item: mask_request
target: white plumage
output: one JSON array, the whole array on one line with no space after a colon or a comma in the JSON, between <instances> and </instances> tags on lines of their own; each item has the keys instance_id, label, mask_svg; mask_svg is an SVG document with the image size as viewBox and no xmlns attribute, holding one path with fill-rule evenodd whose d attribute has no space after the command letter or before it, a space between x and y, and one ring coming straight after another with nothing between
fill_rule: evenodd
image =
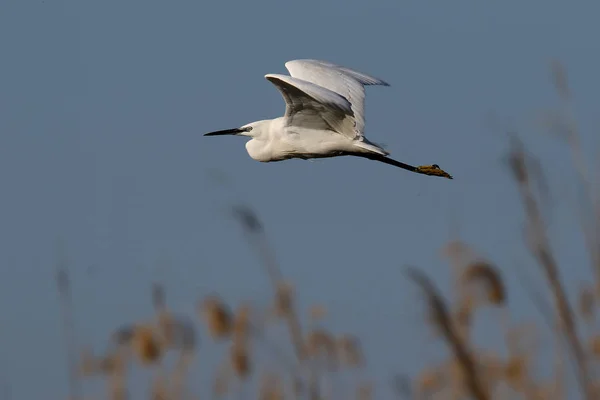
<instances>
[{"instance_id":1,"label":"white plumage","mask_svg":"<svg viewBox=\"0 0 600 400\"><path fill-rule=\"evenodd\" d=\"M380 146L368 140L364 135L365 119L364 112L365 86L370 85L390 86L385 81L348 68L323 61L311 60L289 60L285 65L291 75L267 74L265 78L275 85L282 95L286 104L285 114L281 117L269 120L257 121L237 128L207 133L205 137L230 134L251 137L245 146L250 156L257 161L266 162L280 161L294 158L309 159L352 155L379 161L415 172L431 175L453 178L436 165L414 167L389 158L389 153Z\"/></svg>"}]
</instances>

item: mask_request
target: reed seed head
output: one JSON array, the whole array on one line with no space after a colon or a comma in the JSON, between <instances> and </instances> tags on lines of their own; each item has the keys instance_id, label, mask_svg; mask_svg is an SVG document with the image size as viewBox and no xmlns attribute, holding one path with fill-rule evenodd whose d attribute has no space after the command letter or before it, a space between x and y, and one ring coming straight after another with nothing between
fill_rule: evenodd
<instances>
[{"instance_id":1,"label":"reed seed head","mask_svg":"<svg viewBox=\"0 0 600 400\"><path fill-rule=\"evenodd\" d=\"M275 298L275 315L281 318L286 318L290 316L292 312L293 302L293 286L289 283L283 282L278 284L276 291Z\"/></svg>"},{"instance_id":2,"label":"reed seed head","mask_svg":"<svg viewBox=\"0 0 600 400\"><path fill-rule=\"evenodd\" d=\"M247 378L250 372L250 359L248 349L245 345L239 345L233 342L230 351L230 361L232 369L238 378L243 380L243 379Z\"/></svg>"},{"instance_id":3,"label":"reed seed head","mask_svg":"<svg viewBox=\"0 0 600 400\"><path fill-rule=\"evenodd\" d=\"M229 336L232 330L233 324L230 310L220 298L216 296L209 296L202 302L201 309L201 313L205 320L211 337L216 340L225 338Z\"/></svg>"},{"instance_id":4,"label":"reed seed head","mask_svg":"<svg viewBox=\"0 0 600 400\"><path fill-rule=\"evenodd\" d=\"M479 261L468 266L463 276L464 282L468 284L479 282L484 285L487 300L494 305L504 305L506 301L506 291L503 281L497 268L486 262Z\"/></svg>"},{"instance_id":5,"label":"reed seed head","mask_svg":"<svg viewBox=\"0 0 600 400\"><path fill-rule=\"evenodd\" d=\"M150 326L143 325L135 326L132 342L132 348L139 361L144 365L150 365L158 362L161 358L164 352L163 346L158 337L158 336Z\"/></svg>"},{"instance_id":6,"label":"reed seed head","mask_svg":"<svg viewBox=\"0 0 600 400\"><path fill-rule=\"evenodd\" d=\"M516 390L520 390L524 387L525 379L527 375L527 359L522 356L512 356L508 361L505 366L504 375L506 382Z\"/></svg>"}]
</instances>

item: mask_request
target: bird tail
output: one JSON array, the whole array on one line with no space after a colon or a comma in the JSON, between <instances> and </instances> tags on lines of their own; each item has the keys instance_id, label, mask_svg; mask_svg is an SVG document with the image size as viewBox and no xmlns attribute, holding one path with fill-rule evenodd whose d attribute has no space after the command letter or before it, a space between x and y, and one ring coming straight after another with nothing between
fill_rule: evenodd
<instances>
[{"instance_id":1,"label":"bird tail","mask_svg":"<svg viewBox=\"0 0 600 400\"><path fill-rule=\"evenodd\" d=\"M370 152L372 152L378 154L382 156L388 156L390 153L384 149L380 146L373 143L363 138L363 140L361 141L355 141L354 145Z\"/></svg>"}]
</instances>

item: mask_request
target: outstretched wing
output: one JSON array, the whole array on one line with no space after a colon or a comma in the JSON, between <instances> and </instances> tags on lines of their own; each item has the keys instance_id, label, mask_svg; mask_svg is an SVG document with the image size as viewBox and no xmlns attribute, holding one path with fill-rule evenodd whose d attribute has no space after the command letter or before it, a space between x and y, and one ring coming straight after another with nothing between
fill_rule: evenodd
<instances>
[{"instance_id":1,"label":"outstretched wing","mask_svg":"<svg viewBox=\"0 0 600 400\"><path fill-rule=\"evenodd\" d=\"M342 133L352 126L354 116L350 102L339 94L328 89L303 80L284 75L274 74L266 74L265 78L275 85L282 95L286 103L286 110L285 115L288 126L296 126L304 128L321 129L328 129Z\"/></svg>"},{"instance_id":2,"label":"outstretched wing","mask_svg":"<svg viewBox=\"0 0 600 400\"><path fill-rule=\"evenodd\" d=\"M300 79L310 82L330 90L344 97L350 102L354 117L355 123L351 131L343 133L357 139L363 136L365 122L364 111L365 85L375 85L390 86L387 82L360 72L328 62L308 59L288 61L285 65L291 76Z\"/></svg>"}]
</instances>

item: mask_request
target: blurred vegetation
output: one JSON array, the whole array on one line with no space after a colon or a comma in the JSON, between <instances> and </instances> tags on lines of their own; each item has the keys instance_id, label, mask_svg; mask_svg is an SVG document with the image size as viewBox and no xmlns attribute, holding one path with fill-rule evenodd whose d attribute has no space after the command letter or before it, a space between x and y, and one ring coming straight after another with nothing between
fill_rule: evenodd
<instances>
[{"instance_id":1,"label":"blurred vegetation","mask_svg":"<svg viewBox=\"0 0 600 400\"><path fill-rule=\"evenodd\" d=\"M581 227L586 240L592 278L582 286L578 298L572 299L567 295L561 269L547 235L543 212L547 186L542 170L515 133L509 133L510 147L508 165L525 211L526 243L548 290L549 298L534 297L545 325L511 323L507 302L508 290L500 270L491 262L480 257L465 243L455 239L444 249L453 270L452 294L449 299L444 298L433 282L416 267L405 268L406 277L419 288L428 307L428 320L439 340L444 342L449 350L447 359L438 365L431 365L416 376L392 376L392 389L381 390L357 373L340 395L332 383L336 374L367 368L359 337L328 330L320 322L327 317L325 307L315 304L308 316L299 315L295 302L295 287L284 280L272 254L260 220L250 208L240 207L233 210L250 243L258 250L272 287L272 303L268 309L256 309L247 304L231 305L217 295L210 295L198 302L197 315L185 316L175 314L166 305L164 289L157 283L151 291L156 318L116 328L110 340L111 346L106 354L95 355L89 348L82 352L73 348L69 276L61 265L57 271L57 280L62 306L66 341L69 348L70 399L94 398L129 399L127 380L132 368L154 368L151 389L153 399L191 399L199 397L187 390L188 368L197 354L196 322L200 320L209 335L202 346L223 342L228 348L221 364L214 369L213 398L297 399L382 398L381 393L394 393L398 399L519 399L544 400L572 398L573 393L588 400L600 398L600 382L597 363L600 356L600 335L594 330L596 303L600 289L600 198L593 188L593 181L580 144L578 128L572 117L570 93L564 68L556 62L552 68L552 77L563 107L546 115L553 133L557 133L570 151L581 188ZM491 307L500 310L498 324L504 335L507 354L476 346L471 338L473 322L478 311L484 312ZM542 349L555 360L550 377L540 378L535 369L540 331L552 334L554 347ZM266 332L279 324L286 327L290 344L294 350L294 359L286 359L274 344L269 345ZM281 365L275 371L259 367L256 355L257 342L270 351ZM81 382L90 377L101 377L106 383L106 394L83 395ZM171 369L163 365L167 353L174 353L178 360Z\"/></svg>"}]
</instances>

